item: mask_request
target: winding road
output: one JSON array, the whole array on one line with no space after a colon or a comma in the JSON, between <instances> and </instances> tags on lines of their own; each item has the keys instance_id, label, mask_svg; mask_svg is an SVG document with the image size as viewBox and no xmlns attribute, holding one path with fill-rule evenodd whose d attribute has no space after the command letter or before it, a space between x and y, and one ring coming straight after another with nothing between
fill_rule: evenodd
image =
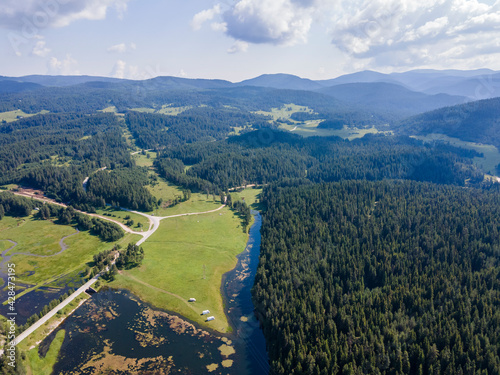
<instances>
[{"instance_id":1,"label":"winding road","mask_svg":"<svg viewBox=\"0 0 500 375\"><path fill-rule=\"evenodd\" d=\"M218 211L225 207L225 203L218 208L211 210L202 212L186 213L160 217L150 215L140 212L121 208L124 210L147 217L150 222L149 230L144 232L134 232L131 229L116 221L100 215L88 214L90 215L99 217L103 219L117 223L128 232L140 235L143 237L135 244L139 246L144 242L159 228L161 220L171 218L185 216L198 215L210 213ZM13 344L17 345L37 329L43 325L59 311L70 303L82 293L94 284L102 274L100 273L88 281L53 309L41 318L35 323L19 335L13 340ZM44 199L37 197L31 197L48 203L53 203L48 199ZM63 204L57 204L61 206L67 206ZM18 193L18 195L24 195L19 193ZM28 194L24 194L25 197ZM86 214L85 212L79 211Z\"/></svg>"}]
</instances>

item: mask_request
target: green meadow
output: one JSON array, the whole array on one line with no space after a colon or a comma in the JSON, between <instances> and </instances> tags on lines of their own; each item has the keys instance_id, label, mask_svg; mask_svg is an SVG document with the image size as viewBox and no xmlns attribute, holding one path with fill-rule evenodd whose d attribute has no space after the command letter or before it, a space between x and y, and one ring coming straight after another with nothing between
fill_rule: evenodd
<instances>
[{"instance_id":1,"label":"green meadow","mask_svg":"<svg viewBox=\"0 0 500 375\"><path fill-rule=\"evenodd\" d=\"M146 151L146 155L143 155L140 153L135 154L132 156L137 166L146 167L152 167L153 165L154 160L156 159L157 153L152 151ZM149 154L149 159L148 157Z\"/></svg>"},{"instance_id":2,"label":"green meadow","mask_svg":"<svg viewBox=\"0 0 500 375\"><path fill-rule=\"evenodd\" d=\"M155 187L148 185L147 188L155 198L164 200L161 208L148 213L157 216L167 216L185 213L190 213L207 211L215 209L221 206L220 197L216 196L214 200L212 195L209 195L208 200L206 194L196 193L192 193L191 197L188 201L182 202L174 206L166 207L165 206L168 201L175 199L176 196L183 197L182 190L178 187L167 182L159 176Z\"/></svg>"},{"instance_id":3,"label":"green meadow","mask_svg":"<svg viewBox=\"0 0 500 375\"><path fill-rule=\"evenodd\" d=\"M30 114L25 113L21 110L13 110L15 111L0 112L0 122L2 121L11 122L16 121L21 118L24 117L29 117L33 116L37 114L45 114L50 112L44 110L38 113Z\"/></svg>"},{"instance_id":4,"label":"green meadow","mask_svg":"<svg viewBox=\"0 0 500 375\"><path fill-rule=\"evenodd\" d=\"M83 270L87 263L91 262L94 255L104 250L112 248L115 243L102 242L97 236L92 235L87 231L77 233L75 227L64 225L59 225L47 220L38 220L32 216L24 218L15 218L6 215L0 222L0 244L4 247L7 239L19 243L10 253L27 253L39 255L50 255L46 257L38 257L20 254L12 257L11 262L16 264L16 272L18 280L36 287L42 285L49 285L58 278L76 273ZM138 241L139 235L126 234L123 238L116 242L123 246L129 243ZM61 250L60 244L61 238L72 235L64 240L64 244L69 247L59 255L54 255Z\"/></svg>"},{"instance_id":5,"label":"green meadow","mask_svg":"<svg viewBox=\"0 0 500 375\"><path fill-rule=\"evenodd\" d=\"M162 220L160 227L142 246L145 252L145 257L141 266L121 273L111 285L128 289L143 300L161 308L173 311L191 320L221 332L228 332L230 328L225 315L221 293L222 275L234 268L237 262L236 256L245 249L248 236L242 229L240 218L226 207L213 213L172 218ZM261 189L248 189L231 193L234 201L244 199L252 208L259 208L257 201ZM201 316L201 311L209 309L211 314L216 317L215 321L205 323L206 316ZM197 302L189 303L188 298L195 298Z\"/></svg>"},{"instance_id":6,"label":"green meadow","mask_svg":"<svg viewBox=\"0 0 500 375\"><path fill-rule=\"evenodd\" d=\"M145 217L141 215L108 206L104 209L100 209L96 210L96 214L107 217L113 220L117 220L125 225L130 220L133 220L134 223L132 225L128 225L128 227L135 231L140 231L141 225L144 230L147 230L149 227L149 220ZM124 218L129 217L129 219Z\"/></svg>"},{"instance_id":7,"label":"green meadow","mask_svg":"<svg viewBox=\"0 0 500 375\"><path fill-rule=\"evenodd\" d=\"M65 335L65 331L60 329L57 333L51 344L49 349L44 358L40 356L38 352L38 347L31 350L27 351L27 360L30 369L28 373L35 375L49 375L52 373L54 365L56 364L60 349L63 343Z\"/></svg>"},{"instance_id":8,"label":"green meadow","mask_svg":"<svg viewBox=\"0 0 500 375\"><path fill-rule=\"evenodd\" d=\"M313 110L305 106L296 105L296 104L291 103L283 105L281 108L272 108L271 111L257 111L254 113L258 114L270 116L274 119L272 120L284 119L289 120L293 122L301 123L290 119L291 115L296 112L312 113L311 114L315 113Z\"/></svg>"},{"instance_id":9,"label":"green meadow","mask_svg":"<svg viewBox=\"0 0 500 375\"><path fill-rule=\"evenodd\" d=\"M236 256L244 250L247 239L240 226L239 220L227 207L214 213L166 219L162 221L160 227L143 245L145 256L143 263L140 267L124 272L113 284L129 289L143 300L158 307L174 311L191 320L203 324L206 318L200 315L202 311L208 309L217 319L208 326L221 332L227 332L229 328L223 309L223 304L220 291L222 275L235 267L237 261ZM196 303L187 303L189 298L196 298ZM135 278L147 284L138 283Z\"/></svg>"}]
</instances>

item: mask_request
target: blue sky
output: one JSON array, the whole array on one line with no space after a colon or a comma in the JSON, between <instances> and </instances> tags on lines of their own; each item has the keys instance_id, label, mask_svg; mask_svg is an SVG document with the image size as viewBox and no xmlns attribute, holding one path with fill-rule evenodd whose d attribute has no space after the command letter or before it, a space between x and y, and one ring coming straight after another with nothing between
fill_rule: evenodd
<instances>
[{"instance_id":1,"label":"blue sky","mask_svg":"<svg viewBox=\"0 0 500 375\"><path fill-rule=\"evenodd\" d=\"M136 79L144 79L162 75L182 76L192 78L215 78L238 81L267 73L287 73L313 79L329 79L345 73L368 69L384 72L401 71L419 68L456 69L500 68L500 0L397 0L169 0L3 0L0 4L0 75L16 76L32 74L84 74Z\"/></svg>"}]
</instances>

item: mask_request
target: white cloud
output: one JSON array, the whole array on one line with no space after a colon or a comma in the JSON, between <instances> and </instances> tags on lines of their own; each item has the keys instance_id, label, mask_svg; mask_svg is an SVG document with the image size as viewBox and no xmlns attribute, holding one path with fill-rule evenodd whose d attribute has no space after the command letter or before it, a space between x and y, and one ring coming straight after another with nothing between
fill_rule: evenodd
<instances>
[{"instance_id":1,"label":"white cloud","mask_svg":"<svg viewBox=\"0 0 500 375\"><path fill-rule=\"evenodd\" d=\"M220 4L216 4L213 8L201 11L194 16L191 22L191 26L193 30L199 30L205 22L213 19L216 15L220 14L221 10L221 8Z\"/></svg>"},{"instance_id":2,"label":"white cloud","mask_svg":"<svg viewBox=\"0 0 500 375\"><path fill-rule=\"evenodd\" d=\"M293 45L306 42L313 26L331 36L332 44L344 54L354 64L366 67L369 63L371 68L394 66L408 67L437 64L438 59L443 59L443 64L449 64L466 66L474 61L491 61L486 56L498 55L500 34L500 1L475 0L274 0L235 0L232 5L220 6L200 12L193 18L192 27L199 30L206 21L211 21L212 30L222 32L234 39L236 43L228 49L229 54L246 50L249 44Z\"/></svg>"},{"instance_id":3,"label":"white cloud","mask_svg":"<svg viewBox=\"0 0 500 375\"><path fill-rule=\"evenodd\" d=\"M74 68L79 63L73 58L68 53L63 60L60 60L55 57L50 57L48 64L48 74L55 75L78 75L81 73Z\"/></svg>"},{"instance_id":4,"label":"white cloud","mask_svg":"<svg viewBox=\"0 0 500 375\"><path fill-rule=\"evenodd\" d=\"M475 38L466 34L479 35L485 37L489 36L490 43L498 38L500 14L500 4L489 5L473 0L448 0L432 1L422 0L417 2L410 0L374 0L368 3L362 0L350 0L350 7L345 6L342 15L332 16L331 22L334 26L331 31L332 43L342 50L356 57L362 58L376 58L382 54L392 54L397 57L400 51L410 52L414 49L420 49L426 61L449 50L462 46L468 49L474 48ZM426 55L423 51L430 51Z\"/></svg>"},{"instance_id":5,"label":"white cloud","mask_svg":"<svg viewBox=\"0 0 500 375\"><path fill-rule=\"evenodd\" d=\"M107 51L110 52L122 53L126 52L126 50L127 48L125 43L121 43L121 44L114 45L107 48Z\"/></svg>"},{"instance_id":6,"label":"white cloud","mask_svg":"<svg viewBox=\"0 0 500 375\"><path fill-rule=\"evenodd\" d=\"M126 62L122 60L118 60L115 64L112 70L111 75L112 77L121 79L125 78L127 70L127 64Z\"/></svg>"},{"instance_id":7,"label":"white cloud","mask_svg":"<svg viewBox=\"0 0 500 375\"><path fill-rule=\"evenodd\" d=\"M50 49L46 47L46 43L44 40L40 40L38 41L37 41L32 51L32 54L41 57L46 57L51 51Z\"/></svg>"},{"instance_id":8,"label":"white cloud","mask_svg":"<svg viewBox=\"0 0 500 375\"><path fill-rule=\"evenodd\" d=\"M115 63L109 75L115 78L125 79L140 80L144 80L151 79L155 77L169 75L169 73L162 70L160 66L161 65L151 66L150 65L141 67L136 65L131 65L124 60L119 59ZM181 70L182 75L183 70Z\"/></svg>"},{"instance_id":9,"label":"white cloud","mask_svg":"<svg viewBox=\"0 0 500 375\"><path fill-rule=\"evenodd\" d=\"M96 20L101 20L106 17L108 9L112 8L117 11L119 16L126 11L128 0L21 0L3 0L0 4L0 27L9 28L20 32L24 34L36 33L41 29L48 27L61 27L66 26L75 21L81 19ZM30 36L23 35L25 38Z\"/></svg>"},{"instance_id":10,"label":"white cloud","mask_svg":"<svg viewBox=\"0 0 500 375\"><path fill-rule=\"evenodd\" d=\"M237 40L237 41L226 51L231 54L242 52L246 52L248 49L249 44L246 42Z\"/></svg>"},{"instance_id":11,"label":"white cloud","mask_svg":"<svg viewBox=\"0 0 500 375\"><path fill-rule=\"evenodd\" d=\"M116 53L124 53L136 49L136 44L134 43L130 43L127 47L127 44L123 43L119 43L121 44L114 45L107 48L108 53L109 52Z\"/></svg>"},{"instance_id":12,"label":"white cloud","mask_svg":"<svg viewBox=\"0 0 500 375\"><path fill-rule=\"evenodd\" d=\"M317 2L313 0L308 1L288 0L240 0L233 6L223 13L223 19L227 28L226 33L235 39L251 43L269 43L279 45L293 45L299 43L305 42L313 20L314 4Z\"/></svg>"}]
</instances>

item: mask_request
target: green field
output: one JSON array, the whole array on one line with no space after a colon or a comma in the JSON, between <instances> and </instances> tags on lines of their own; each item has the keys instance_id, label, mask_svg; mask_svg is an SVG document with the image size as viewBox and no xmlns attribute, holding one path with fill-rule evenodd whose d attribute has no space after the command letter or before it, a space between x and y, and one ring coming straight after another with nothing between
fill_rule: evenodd
<instances>
[{"instance_id":1,"label":"green field","mask_svg":"<svg viewBox=\"0 0 500 375\"><path fill-rule=\"evenodd\" d=\"M37 347L27 352L27 361L29 364L29 366L32 375L51 375L54 365L56 364L58 355L63 343L65 335L65 330L60 330L56 335L52 342L48 351L45 356L46 357L40 358Z\"/></svg>"},{"instance_id":2,"label":"green field","mask_svg":"<svg viewBox=\"0 0 500 375\"><path fill-rule=\"evenodd\" d=\"M224 333L230 329L225 316L220 291L222 275L236 266L236 255L244 250L248 236L242 230L240 219L227 206L222 210L207 214L166 219L162 221L159 229L143 245L145 257L141 267L120 273L111 285L128 289L145 301L158 307L173 311L189 319ZM231 192L233 201L244 199L253 209L260 209L257 198L263 189L246 189L239 192ZM205 309L209 309L216 320L207 324L200 314ZM196 298L196 303L186 302L191 297Z\"/></svg>"},{"instance_id":3,"label":"green field","mask_svg":"<svg viewBox=\"0 0 500 375\"><path fill-rule=\"evenodd\" d=\"M88 231L78 233L64 240L69 249L57 255L43 258L26 255L14 255L11 259L16 265L17 280L36 286L44 284L49 285L57 278L83 270L87 262L91 262L93 255L111 248L114 243L103 242L96 236L92 235ZM20 252L43 255L51 255L60 251L59 241L64 237L77 232L72 226L57 225L49 221L39 220L29 217L20 219L7 216L0 221L0 240L8 239L19 243L11 252L15 253ZM125 245L131 242L136 242L141 237L137 235L126 234L118 243ZM29 272L35 272L29 276ZM4 244L5 240L0 242Z\"/></svg>"},{"instance_id":4,"label":"green field","mask_svg":"<svg viewBox=\"0 0 500 375\"><path fill-rule=\"evenodd\" d=\"M98 112L109 113L117 113L117 109L116 106L110 106L106 108L105 108L102 110L98 110Z\"/></svg>"},{"instance_id":5,"label":"green field","mask_svg":"<svg viewBox=\"0 0 500 375\"><path fill-rule=\"evenodd\" d=\"M168 216L180 214L184 213L188 213L203 212L213 210L221 206L220 197L216 196L214 201L211 194L207 200L207 194L193 193L191 197L187 202L182 202L174 206L166 208L160 208L150 213L156 216Z\"/></svg>"},{"instance_id":6,"label":"green field","mask_svg":"<svg viewBox=\"0 0 500 375\"><path fill-rule=\"evenodd\" d=\"M305 137L316 136L322 136L326 137L331 136L337 136L345 139L352 140L357 138L361 138L367 134L392 133L375 128L377 127L365 128L349 127L345 126L341 129L337 130L333 129L326 129L316 128L322 120L316 120L314 121L307 121L306 123L294 125L283 124L279 125L281 129L287 130Z\"/></svg>"},{"instance_id":7,"label":"green field","mask_svg":"<svg viewBox=\"0 0 500 375\"><path fill-rule=\"evenodd\" d=\"M132 156L137 166L146 167L152 167L153 163L157 156L157 153L152 151L146 151L146 155L142 155L141 153L135 154ZM146 156L149 155L149 158Z\"/></svg>"},{"instance_id":8,"label":"green field","mask_svg":"<svg viewBox=\"0 0 500 375\"><path fill-rule=\"evenodd\" d=\"M193 107L189 106L186 106L176 107L169 105L163 105L161 109L156 112L158 113L168 115L177 115Z\"/></svg>"},{"instance_id":9,"label":"green field","mask_svg":"<svg viewBox=\"0 0 500 375\"><path fill-rule=\"evenodd\" d=\"M217 212L208 214L167 219L163 220L159 229L142 245L146 254L141 267L127 271L118 277L111 285L127 288L143 300L156 306L176 312L189 319L225 333L230 329L223 310L223 304L220 292L222 274L234 268L237 262L236 255L244 250L248 235L243 233L239 220L227 207ZM200 315L207 308L217 319L209 324L204 323L206 317ZM186 301L192 297L198 301L190 304ZM148 285L141 284L138 279Z\"/></svg>"},{"instance_id":10,"label":"green field","mask_svg":"<svg viewBox=\"0 0 500 375\"><path fill-rule=\"evenodd\" d=\"M457 138L453 138L442 134L429 134L425 136L413 136L414 138L422 140L425 142L440 141L451 144L450 145L474 150L484 155L484 157L475 157L472 161L487 174L496 175L496 166L500 164L500 152L495 146L491 145L483 144L472 142L463 141Z\"/></svg>"},{"instance_id":11,"label":"green field","mask_svg":"<svg viewBox=\"0 0 500 375\"><path fill-rule=\"evenodd\" d=\"M250 208L256 210L261 211L265 208L259 202L260 195L263 189L248 188L241 191L235 191L230 192L233 201L244 200Z\"/></svg>"},{"instance_id":12,"label":"green field","mask_svg":"<svg viewBox=\"0 0 500 375\"><path fill-rule=\"evenodd\" d=\"M295 123L302 123L290 119L290 117L293 113L298 112L311 113L311 114L315 113L313 110L305 106L296 105L291 103L292 104L286 104L279 108L272 108L271 111L257 111L253 113L270 116L275 120L282 119L289 120Z\"/></svg>"},{"instance_id":13,"label":"green field","mask_svg":"<svg viewBox=\"0 0 500 375\"><path fill-rule=\"evenodd\" d=\"M131 220L135 221L133 225L128 225L132 230L136 231L140 231L141 226L138 226L139 223L142 224L142 228L146 231L149 227L149 220L145 217L141 215L107 206L105 209L100 209L96 210L96 214L107 217L111 219L116 220L126 225L129 219L126 220L125 217L129 216Z\"/></svg>"},{"instance_id":14,"label":"green field","mask_svg":"<svg viewBox=\"0 0 500 375\"><path fill-rule=\"evenodd\" d=\"M0 113L0 122L3 121L10 122L17 121L19 118L24 117L29 117L33 116L37 114L43 114L50 113L47 111L42 111L38 113L32 114L28 114L24 112L21 110L13 110L15 111L1 112Z\"/></svg>"},{"instance_id":15,"label":"green field","mask_svg":"<svg viewBox=\"0 0 500 375\"><path fill-rule=\"evenodd\" d=\"M193 193L188 201L180 203L172 207L162 207L150 213L156 216L168 216L183 213L189 213L213 210L221 205L220 197L216 196L215 202L211 194L207 200L207 194ZM165 203L161 206L165 206L168 201L173 199L177 196L182 197L183 195L181 188L169 183L160 177L158 177L158 183L154 186L147 185L147 188L155 198L160 199Z\"/></svg>"}]
</instances>

